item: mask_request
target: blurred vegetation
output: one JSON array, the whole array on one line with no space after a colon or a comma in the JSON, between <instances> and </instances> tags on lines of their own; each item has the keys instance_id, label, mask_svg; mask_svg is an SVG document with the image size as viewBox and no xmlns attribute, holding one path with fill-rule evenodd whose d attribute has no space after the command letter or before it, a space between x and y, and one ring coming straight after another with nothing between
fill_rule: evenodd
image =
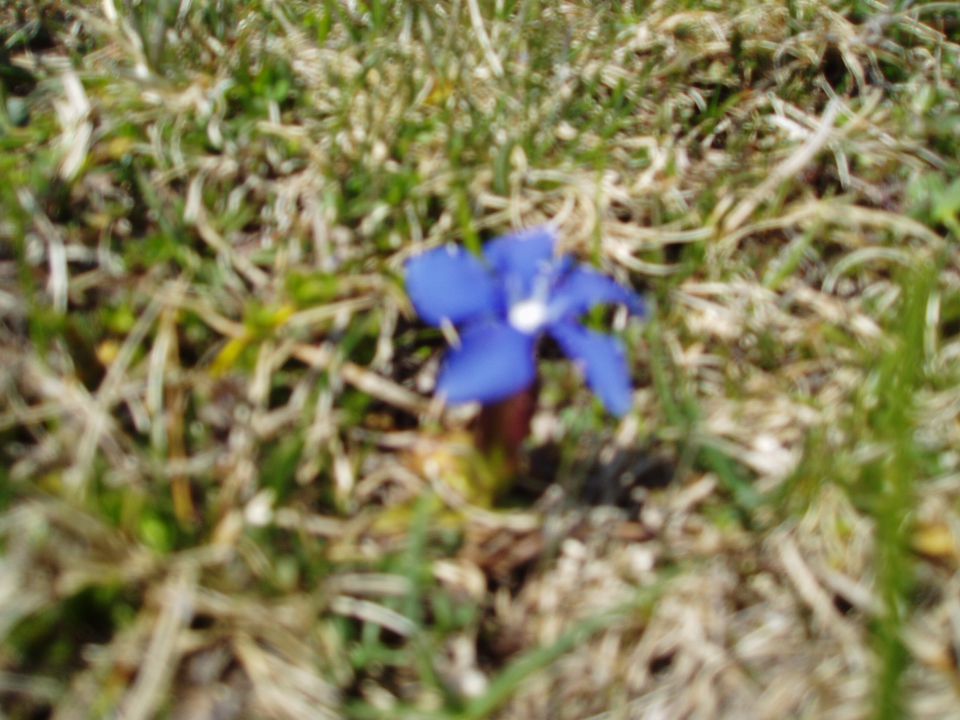
<instances>
[{"instance_id":1,"label":"blurred vegetation","mask_svg":"<svg viewBox=\"0 0 960 720\"><path fill-rule=\"evenodd\" d=\"M955 4L855 0L589 2L457 0L453 3L9 0L0 10L0 715L11 718L543 718L847 716L943 718L957 715L960 519L960 94L960 21ZM571 366L543 347L537 415L519 474L499 499L468 489L488 479L470 439L470 412L438 409L429 397L445 338L417 323L403 292L403 262L415 252L450 241L478 250L492 235L549 221L558 227L564 249L645 293L652 309L646 324L609 317L629 348L636 389L633 412L619 424L606 415Z\"/></svg>"}]
</instances>

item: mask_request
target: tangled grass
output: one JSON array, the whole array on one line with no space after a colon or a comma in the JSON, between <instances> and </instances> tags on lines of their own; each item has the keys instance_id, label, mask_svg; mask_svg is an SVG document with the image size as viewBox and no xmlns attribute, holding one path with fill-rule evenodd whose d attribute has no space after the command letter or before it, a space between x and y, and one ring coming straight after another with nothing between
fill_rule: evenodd
<instances>
[{"instance_id":1,"label":"tangled grass","mask_svg":"<svg viewBox=\"0 0 960 720\"><path fill-rule=\"evenodd\" d=\"M960 718L960 216L960 18L957 3L860 0L577 2L538 0L403 2L8 0L0 10L0 711L9 718L606 718ZM491 234L553 221L567 250L647 293L653 312L645 325L619 323L637 380L633 411L619 425L606 417L567 364L546 358L524 473L495 508L476 506L443 489L463 470L470 412L443 412L429 401L443 336L416 323L402 288L403 260L430 245L454 241L475 249Z\"/></svg>"}]
</instances>

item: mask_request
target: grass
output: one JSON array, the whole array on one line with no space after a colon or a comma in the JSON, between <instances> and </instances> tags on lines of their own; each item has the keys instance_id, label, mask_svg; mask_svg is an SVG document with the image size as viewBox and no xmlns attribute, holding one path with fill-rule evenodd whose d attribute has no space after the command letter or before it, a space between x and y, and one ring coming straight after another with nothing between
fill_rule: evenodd
<instances>
[{"instance_id":1,"label":"grass","mask_svg":"<svg viewBox=\"0 0 960 720\"><path fill-rule=\"evenodd\" d=\"M858 1L596 3L464 0L451 3L10 1L0 8L0 664L2 717L345 718L960 717L957 567L960 562L960 178L959 17L955 4ZM418 323L403 290L403 261L428 246L456 241L476 251L495 234L548 221L558 226L564 249L645 293L652 311L646 323L612 317L628 348L636 387L633 411L620 423L605 415L571 366L544 349L538 407L519 478L492 506L469 432L471 412L438 409L430 398L444 337Z\"/></svg>"}]
</instances>

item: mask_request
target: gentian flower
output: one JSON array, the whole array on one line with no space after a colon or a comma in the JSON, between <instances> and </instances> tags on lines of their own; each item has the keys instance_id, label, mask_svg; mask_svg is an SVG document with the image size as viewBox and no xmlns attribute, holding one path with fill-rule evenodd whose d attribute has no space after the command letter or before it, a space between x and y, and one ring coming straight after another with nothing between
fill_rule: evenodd
<instances>
[{"instance_id":1,"label":"gentian flower","mask_svg":"<svg viewBox=\"0 0 960 720\"><path fill-rule=\"evenodd\" d=\"M618 339L584 328L577 320L596 305L610 303L623 304L638 315L644 313L641 298L602 274L555 255L556 237L551 229L543 227L495 238L484 247L483 261L456 245L438 248L411 258L406 265L406 286L411 301L424 322L439 327L449 322L460 329L460 345L449 352L438 378L437 389L452 404L476 401L487 404L503 400L531 386L536 373L535 354L538 340L545 332L582 368L588 384L611 413L621 417L631 408L631 387L625 351Z\"/></svg>"}]
</instances>

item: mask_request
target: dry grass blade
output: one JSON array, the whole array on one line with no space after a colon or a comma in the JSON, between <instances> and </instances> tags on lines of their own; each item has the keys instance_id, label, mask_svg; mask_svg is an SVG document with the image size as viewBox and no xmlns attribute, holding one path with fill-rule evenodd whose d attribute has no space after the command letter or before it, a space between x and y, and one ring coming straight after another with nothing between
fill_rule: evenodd
<instances>
[{"instance_id":1,"label":"dry grass blade","mask_svg":"<svg viewBox=\"0 0 960 720\"><path fill-rule=\"evenodd\" d=\"M180 634L189 624L193 614L192 599L196 581L196 571L192 568L184 568L164 586L160 590L164 596L161 600L161 607L149 644L145 650L145 661L138 671L137 678L122 702L119 711L120 716L132 720L153 717L169 692L169 685L178 662L177 647Z\"/></svg>"}]
</instances>

